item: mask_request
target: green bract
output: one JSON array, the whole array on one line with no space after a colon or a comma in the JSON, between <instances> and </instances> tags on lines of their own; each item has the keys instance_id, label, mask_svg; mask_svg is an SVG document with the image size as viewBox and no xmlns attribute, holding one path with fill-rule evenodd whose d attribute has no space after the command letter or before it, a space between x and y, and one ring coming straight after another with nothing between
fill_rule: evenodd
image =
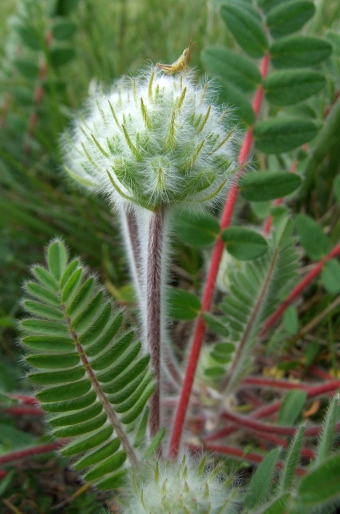
<instances>
[{"instance_id":1,"label":"green bract","mask_svg":"<svg viewBox=\"0 0 340 514\"><path fill-rule=\"evenodd\" d=\"M109 195L113 203L129 202L153 210L169 205L181 203L210 203L224 192L231 174L235 170L234 149L235 131L228 126L229 115L211 101L211 84L198 85L194 82L192 74L188 73L172 77L165 76L161 71L152 69L134 78L122 80L114 84L110 91L106 93L97 90L88 102L86 113L75 119L72 136L64 135L63 142L66 159L66 168L70 175L83 185Z\"/></svg>"}]
</instances>

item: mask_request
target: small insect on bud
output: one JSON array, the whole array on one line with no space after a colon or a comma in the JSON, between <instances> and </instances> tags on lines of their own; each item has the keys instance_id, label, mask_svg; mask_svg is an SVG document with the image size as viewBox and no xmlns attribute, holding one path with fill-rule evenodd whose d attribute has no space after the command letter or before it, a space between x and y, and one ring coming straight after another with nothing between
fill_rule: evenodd
<instances>
[{"instance_id":1,"label":"small insect on bud","mask_svg":"<svg viewBox=\"0 0 340 514\"><path fill-rule=\"evenodd\" d=\"M161 69L164 73L168 74L172 74L177 73L183 70L187 72L189 61L190 63L191 55L191 51L193 47L195 44L195 42L190 42L188 48L185 49L180 57L172 64L171 65L158 63L156 64L157 68Z\"/></svg>"}]
</instances>

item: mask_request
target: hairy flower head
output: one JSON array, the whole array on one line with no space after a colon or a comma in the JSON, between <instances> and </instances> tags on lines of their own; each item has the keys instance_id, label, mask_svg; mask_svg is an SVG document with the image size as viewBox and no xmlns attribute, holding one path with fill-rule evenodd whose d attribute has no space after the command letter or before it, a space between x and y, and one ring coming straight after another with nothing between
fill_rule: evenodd
<instances>
[{"instance_id":1,"label":"hairy flower head","mask_svg":"<svg viewBox=\"0 0 340 514\"><path fill-rule=\"evenodd\" d=\"M120 80L107 92L96 91L88 102L85 112L75 119L72 133L63 136L66 168L71 176L83 185L109 195L114 203L128 202L153 210L169 205L210 203L220 196L228 185L228 179L235 170L234 151L235 131L228 122L229 114L212 101L212 85L208 82L202 85L196 84L191 73L168 77L154 68L134 78Z\"/></svg>"},{"instance_id":2,"label":"hairy flower head","mask_svg":"<svg viewBox=\"0 0 340 514\"><path fill-rule=\"evenodd\" d=\"M207 469L204 458L200 463L185 455L179 463L171 462L163 460L143 463L139 468L130 470L129 483L125 489L121 512L125 514L140 514L144 513L155 514L186 514L190 512L197 514L234 514L237 510L238 490L231 487L230 483L234 479L228 480L218 475L218 468Z\"/></svg>"}]
</instances>

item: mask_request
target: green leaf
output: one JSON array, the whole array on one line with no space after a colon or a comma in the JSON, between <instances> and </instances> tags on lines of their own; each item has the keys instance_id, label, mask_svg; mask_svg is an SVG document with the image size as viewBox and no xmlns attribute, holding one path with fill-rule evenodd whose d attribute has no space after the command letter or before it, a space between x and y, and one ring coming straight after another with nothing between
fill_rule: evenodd
<instances>
[{"instance_id":1,"label":"green leaf","mask_svg":"<svg viewBox=\"0 0 340 514\"><path fill-rule=\"evenodd\" d=\"M77 470L81 470L98 463L112 455L119 449L120 443L119 438L115 438L102 446L98 449L96 449L77 461L77 462L73 464L73 468Z\"/></svg>"},{"instance_id":2,"label":"green leaf","mask_svg":"<svg viewBox=\"0 0 340 514\"><path fill-rule=\"evenodd\" d=\"M336 200L338 205L340 206L340 175L337 175L334 180L333 184L333 188Z\"/></svg>"},{"instance_id":3,"label":"green leaf","mask_svg":"<svg viewBox=\"0 0 340 514\"><path fill-rule=\"evenodd\" d=\"M321 434L319 438L314 465L321 464L325 459L329 457L332 449L332 445L334 437L334 432L335 426L339 413L339 401L340 397L338 392L331 400L329 404L325 418L323 422L323 429Z\"/></svg>"},{"instance_id":4,"label":"green leaf","mask_svg":"<svg viewBox=\"0 0 340 514\"><path fill-rule=\"evenodd\" d=\"M214 378L219 378L225 374L225 369L224 367L216 366L214 367L205 368L204 373L207 377Z\"/></svg>"},{"instance_id":5,"label":"green leaf","mask_svg":"<svg viewBox=\"0 0 340 514\"><path fill-rule=\"evenodd\" d=\"M228 82L245 93L252 92L261 82L261 75L258 69L251 60L235 53L223 47L216 46L212 46L204 49L202 53L202 61L208 74L212 76L218 76L224 81Z\"/></svg>"},{"instance_id":6,"label":"green leaf","mask_svg":"<svg viewBox=\"0 0 340 514\"><path fill-rule=\"evenodd\" d=\"M253 260L265 254L268 248L265 238L259 234L259 233L249 229L238 227L231 227L224 230L222 234L222 239L226 245L228 252L235 258L241 260Z\"/></svg>"},{"instance_id":7,"label":"green leaf","mask_svg":"<svg viewBox=\"0 0 340 514\"><path fill-rule=\"evenodd\" d=\"M168 314L172 318L180 320L186 320L195 319L198 315L201 309L201 304L199 299L194 295L182 289L168 288L167 292L167 296Z\"/></svg>"},{"instance_id":8,"label":"green leaf","mask_svg":"<svg viewBox=\"0 0 340 514\"><path fill-rule=\"evenodd\" d=\"M68 444L60 450L61 455L70 456L78 454L83 454L87 450L91 449L101 444L105 441L109 439L113 431L113 426L108 426L103 429L97 430L97 431L86 436L75 440Z\"/></svg>"},{"instance_id":9,"label":"green leaf","mask_svg":"<svg viewBox=\"0 0 340 514\"><path fill-rule=\"evenodd\" d=\"M53 65L58 67L66 64L72 60L76 54L75 53L74 49L70 47L55 47L50 50L50 59Z\"/></svg>"},{"instance_id":10,"label":"green leaf","mask_svg":"<svg viewBox=\"0 0 340 514\"><path fill-rule=\"evenodd\" d=\"M229 333L229 330L227 326L220 320L214 316L203 311L202 316L206 325L212 330L223 337L228 337Z\"/></svg>"},{"instance_id":11,"label":"green leaf","mask_svg":"<svg viewBox=\"0 0 340 514\"><path fill-rule=\"evenodd\" d=\"M300 417L306 401L307 396L306 392L298 389L294 389L287 393L282 403L279 411L278 420L278 424L285 426L289 426L293 425L298 421Z\"/></svg>"},{"instance_id":12,"label":"green leaf","mask_svg":"<svg viewBox=\"0 0 340 514\"><path fill-rule=\"evenodd\" d=\"M74 34L77 28L76 24L70 20L60 18L62 19L56 19L53 24L52 28L52 32L53 36L56 40L66 40L71 38Z\"/></svg>"},{"instance_id":13,"label":"green leaf","mask_svg":"<svg viewBox=\"0 0 340 514\"><path fill-rule=\"evenodd\" d=\"M299 323L297 311L296 307L292 305L288 306L283 315L283 325L285 330L289 336L291 336L295 335L298 331L299 327Z\"/></svg>"},{"instance_id":14,"label":"green leaf","mask_svg":"<svg viewBox=\"0 0 340 514\"><path fill-rule=\"evenodd\" d=\"M275 468L275 465L278 457L279 451L278 449L274 449L266 456L259 466L252 478L248 486L245 501L245 507L249 509L257 507L265 501L270 492L270 486Z\"/></svg>"},{"instance_id":15,"label":"green leaf","mask_svg":"<svg viewBox=\"0 0 340 514\"><path fill-rule=\"evenodd\" d=\"M69 316L73 318L83 310L86 306L88 301L91 297L93 290L95 286L95 281L93 277L90 277L83 283L77 294L70 304L67 307L67 312Z\"/></svg>"},{"instance_id":16,"label":"green leaf","mask_svg":"<svg viewBox=\"0 0 340 514\"><path fill-rule=\"evenodd\" d=\"M309 512L317 506L335 499L339 498L340 494L340 490L339 486L340 480L340 455L335 455L322 463L316 468L303 477L297 490L295 498L295 506L297 512L299 507L303 509L309 508Z\"/></svg>"},{"instance_id":17,"label":"green leaf","mask_svg":"<svg viewBox=\"0 0 340 514\"><path fill-rule=\"evenodd\" d=\"M310 36L294 35L279 39L272 44L270 48L271 61L274 67L279 68L290 68L311 66L323 61L329 57L333 48L327 41Z\"/></svg>"},{"instance_id":18,"label":"green leaf","mask_svg":"<svg viewBox=\"0 0 340 514\"><path fill-rule=\"evenodd\" d=\"M80 0L57 0L57 3L54 11L55 15L66 16L68 16L71 12L73 10L76 8Z\"/></svg>"},{"instance_id":19,"label":"green leaf","mask_svg":"<svg viewBox=\"0 0 340 514\"><path fill-rule=\"evenodd\" d=\"M228 83L221 80L217 77L218 83L218 99L219 103L221 103L233 106L235 109L235 115L248 126L254 125L255 121L255 114L253 109L251 105L245 95L232 85Z\"/></svg>"},{"instance_id":20,"label":"green leaf","mask_svg":"<svg viewBox=\"0 0 340 514\"><path fill-rule=\"evenodd\" d=\"M312 1L305 0L291 0L283 3L270 10L266 19L268 28L274 38L279 38L290 34L300 29L315 13L315 7Z\"/></svg>"},{"instance_id":21,"label":"green leaf","mask_svg":"<svg viewBox=\"0 0 340 514\"><path fill-rule=\"evenodd\" d=\"M14 64L17 69L26 79L30 80L34 80L38 77L39 71L39 66L35 61L31 61L27 59L22 58L18 58L14 60Z\"/></svg>"},{"instance_id":22,"label":"green leaf","mask_svg":"<svg viewBox=\"0 0 340 514\"><path fill-rule=\"evenodd\" d=\"M27 106L32 106L34 102L34 98L32 89L28 87L18 86L16 86L12 88L12 94L18 104L26 107Z\"/></svg>"},{"instance_id":23,"label":"green leaf","mask_svg":"<svg viewBox=\"0 0 340 514\"><path fill-rule=\"evenodd\" d=\"M331 261L326 262L322 270L321 275L321 281L327 292L333 295L340 293L340 265L338 261L334 259L329 260Z\"/></svg>"},{"instance_id":24,"label":"green leaf","mask_svg":"<svg viewBox=\"0 0 340 514\"><path fill-rule=\"evenodd\" d=\"M107 419L107 415L103 412L98 416L85 422L75 424L60 428L54 428L53 430L55 437L68 438L73 437L85 434L97 429L103 426Z\"/></svg>"},{"instance_id":25,"label":"green leaf","mask_svg":"<svg viewBox=\"0 0 340 514\"><path fill-rule=\"evenodd\" d=\"M219 234L220 229L218 220L211 214L206 211L202 213L195 213L191 211L177 211L174 220L174 231L177 237L182 241L198 248L210 246L214 243Z\"/></svg>"},{"instance_id":26,"label":"green leaf","mask_svg":"<svg viewBox=\"0 0 340 514\"><path fill-rule=\"evenodd\" d=\"M83 275L82 269L77 269L69 278L66 283L62 291L62 298L63 302L68 302L72 300L79 286L82 281Z\"/></svg>"},{"instance_id":27,"label":"green leaf","mask_svg":"<svg viewBox=\"0 0 340 514\"><path fill-rule=\"evenodd\" d=\"M305 119L282 117L271 119L271 118L258 122L254 129L254 136L257 149L267 154L276 154L288 151L298 147L314 138L317 134L318 128L312 121Z\"/></svg>"},{"instance_id":28,"label":"green leaf","mask_svg":"<svg viewBox=\"0 0 340 514\"><path fill-rule=\"evenodd\" d=\"M74 352L75 353L59 353L56 355L31 355L25 358L27 364L33 367L45 369L55 369L59 368L61 369L68 368L72 368L80 363L80 360L78 354Z\"/></svg>"},{"instance_id":29,"label":"green leaf","mask_svg":"<svg viewBox=\"0 0 340 514\"><path fill-rule=\"evenodd\" d=\"M282 105L280 106L291 105L300 102L319 92L326 85L326 80L323 74L312 70L283 70L270 73L266 78L263 85L266 97L269 102L275 105Z\"/></svg>"},{"instance_id":30,"label":"green leaf","mask_svg":"<svg viewBox=\"0 0 340 514\"><path fill-rule=\"evenodd\" d=\"M166 432L166 428L161 428L157 433L150 444L147 448L144 453L144 459L147 459L153 456L154 452L155 453L162 441Z\"/></svg>"},{"instance_id":31,"label":"green leaf","mask_svg":"<svg viewBox=\"0 0 340 514\"><path fill-rule=\"evenodd\" d=\"M283 469L281 473L280 479L278 487L279 492L284 492L290 490L293 484L295 475L296 468L298 464L300 457L300 453L303 441L303 437L305 428L304 426L300 426L296 433L294 437L287 453Z\"/></svg>"},{"instance_id":32,"label":"green leaf","mask_svg":"<svg viewBox=\"0 0 340 514\"><path fill-rule=\"evenodd\" d=\"M21 322L22 329L28 332L33 332L37 334L56 337L63 336L70 336L69 330L66 325L60 323L37 319L26 319Z\"/></svg>"},{"instance_id":33,"label":"green leaf","mask_svg":"<svg viewBox=\"0 0 340 514\"><path fill-rule=\"evenodd\" d=\"M230 355L230 354L235 352L235 346L233 343L225 342L219 342L221 343L216 343L213 350L221 354Z\"/></svg>"},{"instance_id":34,"label":"green leaf","mask_svg":"<svg viewBox=\"0 0 340 514\"><path fill-rule=\"evenodd\" d=\"M42 38L41 38L39 33L35 28L28 25L22 25L16 28L16 29L23 43L32 50L34 51L38 51L42 49Z\"/></svg>"},{"instance_id":35,"label":"green leaf","mask_svg":"<svg viewBox=\"0 0 340 514\"><path fill-rule=\"evenodd\" d=\"M291 497L290 493L286 493L276 498L268 505L268 504L262 509L257 511L257 514L287 514L288 510L288 505Z\"/></svg>"},{"instance_id":36,"label":"green leaf","mask_svg":"<svg viewBox=\"0 0 340 514\"><path fill-rule=\"evenodd\" d=\"M59 241L51 243L48 249L47 260L48 258L48 265L51 272L55 279L59 281L65 269L67 261L67 255L65 247L63 243Z\"/></svg>"},{"instance_id":37,"label":"green leaf","mask_svg":"<svg viewBox=\"0 0 340 514\"><path fill-rule=\"evenodd\" d=\"M97 321L96 319L102 311L103 307L104 295L102 291L99 291L89 302L80 313L76 317L72 319L71 324L72 328L78 333L82 333L90 327L92 323Z\"/></svg>"},{"instance_id":38,"label":"green leaf","mask_svg":"<svg viewBox=\"0 0 340 514\"><path fill-rule=\"evenodd\" d=\"M286 2L288 0L257 0L257 3L262 10L267 13L272 9L273 9L279 5Z\"/></svg>"},{"instance_id":39,"label":"green leaf","mask_svg":"<svg viewBox=\"0 0 340 514\"><path fill-rule=\"evenodd\" d=\"M47 318L53 320L63 320L64 318L63 314L60 309L55 308L35 301L29 300L24 301L24 308L29 312L35 315Z\"/></svg>"},{"instance_id":40,"label":"green leaf","mask_svg":"<svg viewBox=\"0 0 340 514\"><path fill-rule=\"evenodd\" d=\"M60 305L60 300L58 296L47 289L34 282L26 282L25 287L28 293L35 298L49 304L59 308Z\"/></svg>"},{"instance_id":41,"label":"green leaf","mask_svg":"<svg viewBox=\"0 0 340 514\"><path fill-rule=\"evenodd\" d=\"M52 427L62 427L74 425L92 419L102 413L102 406L99 402L94 402L89 407L85 408L78 412L65 415L66 414L58 414L49 418L49 422Z\"/></svg>"},{"instance_id":42,"label":"green leaf","mask_svg":"<svg viewBox=\"0 0 340 514\"><path fill-rule=\"evenodd\" d=\"M286 172L272 172L268 172L245 174L241 177L239 185L242 195L246 200L256 202L261 202L283 197L295 191L301 185L301 179L298 175Z\"/></svg>"},{"instance_id":43,"label":"green leaf","mask_svg":"<svg viewBox=\"0 0 340 514\"><path fill-rule=\"evenodd\" d=\"M44 268L40 266L34 266L33 271L33 273L40 283L47 289L55 293L59 291L59 285L57 280L53 277L49 271Z\"/></svg>"},{"instance_id":44,"label":"green leaf","mask_svg":"<svg viewBox=\"0 0 340 514\"><path fill-rule=\"evenodd\" d=\"M94 277L89 277L78 259L69 263L65 245L59 241L50 243L47 253L48 269L37 266L33 268L34 275L45 287L33 282L26 284L26 288L36 300L25 300L24 304L28 310L45 319L27 319L22 321L22 329L33 334L23 338L22 342L29 350L40 353L27 356L27 363L36 369L29 376L30 380L42 388L37 394L42 407L48 414L53 436L64 438L77 438L62 451L66 455L77 455L77 466L86 468L86 477L95 483L98 488L106 489L110 485L121 483L125 470L118 469L125 461L125 448L131 456L135 435L134 430L139 423L139 415L144 421L144 431L139 433L139 445L144 445L148 412L145 406L155 388L152 373L148 368L150 356L141 354L141 344L135 341L133 331L119 332L123 316L104 295L102 288ZM115 453L120 447L124 452ZM116 462L113 467L113 452ZM64 298L60 306L61 293Z\"/></svg>"},{"instance_id":45,"label":"green leaf","mask_svg":"<svg viewBox=\"0 0 340 514\"><path fill-rule=\"evenodd\" d=\"M221 10L221 15L235 39L242 49L252 57L257 58L262 57L267 49L268 43L265 33L261 24L257 19L257 14L255 9L250 6L245 9L233 3L227 3L222 5Z\"/></svg>"},{"instance_id":46,"label":"green leaf","mask_svg":"<svg viewBox=\"0 0 340 514\"><path fill-rule=\"evenodd\" d=\"M112 491L114 489L120 488L124 486L126 483L126 479L127 469L123 469L119 471L109 475L108 477L103 479L96 482L96 487L100 490L108 491Z\"/></svg>"},{"instance_id":47,"label":"green leaf","mask_svg":"<svg viewBox=\"0 0 340 514\"><path fill-rule=\"evenodd\" d=\"M80 397L89 392L91 385L90 381L86 379L75 383L49 388L41 391L35 396L42 402L61 402L65 400L69 400Z\"/></svg>"},{"instance_id":48,"label":"green leaf","mask_svg":"<svg viewBox=\"0 0 340 514\"><path fill-rule=\"evenodd\" d=\"M316 221L306 215L298 214L295 221L296 230L300 239L301 244L303 247L307 256L314 260L319 260L328 254L331 249L331 244L328 238Z\"/></svg>"},{"instance_id":49,"label":"green leaf","mask_svg":"<svg viewBox=\"0 0 340 514\"><path fill-rule=\"evenodd\" d=\"M63 401L61 405L59 402L47 403L43 403L43 409L49 413L58 413L62 410L63 413L70 411L74 411L81 410L93 404L97 399L96 393L92 390L88 393L84 394L81 398L77 398L65 401Z\"/></svg>"},{"instance_id":50,"label":"green leaf","mask_svg":"<svg viewBox=\"0 0 340 514\"><path fill-rule=\"evenodd\" d=\"M332 30L328 30L326 33L326 37L329 42L331 43L333 50L334 54L338 57L340 56L340 33Z\"/></svg>"},{"instance_id":51,"label":"green leaf","mask_svg":"<svg viewBox=\"0 0 340 514\"><path fill-rule=\"evenodd\" d=\"M40 373L32 373L28 375L31 382L35 384L42 385L53 385L73 382L82 379L86 373L82 365L78 367L73 369L71 373L68 369L64 370L52 371Z\"/></svg>"},{"instance_id":52,"label":"green leaf","mask_svg":"<svg viewBox=\"0 0 340 514\"><path fill-rule=\"evenodd\" d=\"M29 336L22 338L22 342L26 347L36 351L45 351L52 352L56 350L61 352L65 352L70 351L74 348L74 342L72 338L61 337L57 337L49 335L48 339L44 336L39 336L35 335L33 336Z\"/></svg>"}]
</instances>

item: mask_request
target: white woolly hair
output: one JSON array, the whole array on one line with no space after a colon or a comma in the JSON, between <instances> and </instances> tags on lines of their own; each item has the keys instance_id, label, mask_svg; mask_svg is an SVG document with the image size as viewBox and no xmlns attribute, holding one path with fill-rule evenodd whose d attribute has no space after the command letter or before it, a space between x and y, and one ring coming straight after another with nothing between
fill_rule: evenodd
<instances>
[{"instance_id":1,"label":"white woolly hair","mask_svg":"<svg viewBox=\"0 0 340 514\"><path fill-rule=\"evenodd\" d=\"M105 194L114 205L133 204L152 209L162 206L184 204L190 207L202 204L213 205L224 195L231 175L235 170L235 145L239 140L237 128L232 126L234 122L232 113L215 103L216 87L209 81L196 83L192 72L175 76L165 76L161 71L151 67L143 70L135 77L125 77L118 81L106 92L98 85L91 85L91 95L80 114L74 118L71 130L62 136L61 144L65 157L65 168L71 177L87 188Z\"/></svg>"},{"instance_id":2,"label":"white woolly hair","mask_svg":"<svg viewBox=\"0 0 340 514\"><path fill-rule=\"evenodd\" d=\"M230 514L237 513L237 490L231 488L230 483L234 481L232 477L226 476L221 467L206 455L199 455L195 457L182 453L177 462L162 460L152 460L141 463L139 467L130 470L121 505L123 514L141 514L147 512L154 514L161 512L182 512L183 505L187 508L186 512L194 512L198 514L202 514L209 511L211 514L224 512ZM204 466L204 460L211 463ZM201 462L206 469L200 469ZM226 510L221 510L224 504Z\"/></svg>"}]
</instances>

